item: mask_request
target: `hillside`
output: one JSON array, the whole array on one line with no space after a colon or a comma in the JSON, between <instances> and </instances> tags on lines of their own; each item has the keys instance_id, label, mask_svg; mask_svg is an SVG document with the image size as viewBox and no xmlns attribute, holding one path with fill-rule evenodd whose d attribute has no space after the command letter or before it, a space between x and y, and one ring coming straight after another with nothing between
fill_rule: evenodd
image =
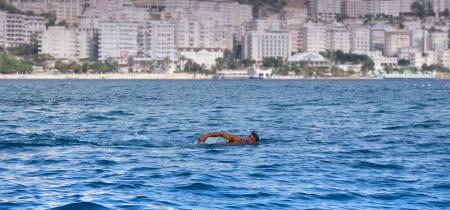
<instances>
[{"instance_id":1,"label":"hillside","mask_svg":"<svg viewBox=\"0 0 450 210\"><path fill-rule=\"evenodd\" d=\"M268 16L278 13L280 13L283 9L288 8L304 9L306 6L306 1L308 0L237 0L239 3L248 4L253 6L253 14L255 17Z\"/></svg>"}]
</instances>

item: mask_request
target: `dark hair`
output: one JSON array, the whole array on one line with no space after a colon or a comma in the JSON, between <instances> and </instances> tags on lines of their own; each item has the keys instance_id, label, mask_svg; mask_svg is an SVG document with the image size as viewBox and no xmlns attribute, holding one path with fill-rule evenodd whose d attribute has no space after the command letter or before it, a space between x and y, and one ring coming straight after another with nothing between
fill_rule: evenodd
<instances>
[{"instance_id":1,"label":"dark hair","mask_svg":"<svg viewBox=\"0 0 450 210\"><path fill-rule=\"evenodd\" d=\"M256 141L259 141L259 135L255 132L253 131L249 134L254 137Z\"/></svg>"}]
</instances>

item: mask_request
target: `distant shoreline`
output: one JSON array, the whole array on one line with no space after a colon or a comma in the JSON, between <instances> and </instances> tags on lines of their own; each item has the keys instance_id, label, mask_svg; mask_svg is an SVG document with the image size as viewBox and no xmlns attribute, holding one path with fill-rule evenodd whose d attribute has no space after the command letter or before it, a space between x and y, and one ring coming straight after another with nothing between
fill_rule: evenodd
<instances>
[{"instance_id":1,"label":"distant shoreline","mask_svg":"<svg viewBox=\"0 0 450 210\"><path fill-rule=\"evenodd\" d=\"M87 74L72 74L50 73L33 73L31 74L0 74L0 80L214 80L214 75L197 74L187 73L123 73ZM361 77L357 76L353 77L318 77L304 78L301 76L286 76L274 75L270 80L378 80L383 78L369 77ZM439 77L438 79L450 79L446 77Z\"/></svg>"}]
</instances>

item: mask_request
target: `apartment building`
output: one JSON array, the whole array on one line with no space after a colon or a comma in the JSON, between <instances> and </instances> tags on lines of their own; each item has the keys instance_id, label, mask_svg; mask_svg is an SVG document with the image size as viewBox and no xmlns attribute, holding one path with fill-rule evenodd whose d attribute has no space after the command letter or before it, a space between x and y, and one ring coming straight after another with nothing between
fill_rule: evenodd
<instances>
[{"instance_id":1,"label":"apartment building","mask_svg":"<svg viewBox=\"0 0 450 210\"><path fill-rule=\"evenodd\" d=\"M368 14L373 15L384 15L399 16L400 12L400 0L368 0L370 1L365 1L367 2Z\"/></svg>"},{"instance_id":2,"label":"apartment building","mask_svg":"<svg viewBox=\"0 0 450 210\"><path fill-rule=\"evenodd\" d=\"M355 27L351 29L351 52L355 54L367 54L370 50L370 32L369 28L363 27Z\"/></svg>"},{"instance_id":3,"label":"apartment building","mask_svg":"<svg viewBox=\"0 0 450 210\"><path fill-rule=\"evenodd\" d=\"M343 26L333 26L329 28L328 27L328 32L327 32L329 40L328 42L328 46L327 48L332 51L337 51L339 50L345 53L349 53L351 50L351 33L349 29L347 27Z\"/></svg>"},{"instance_id":4,"label":"apartment building","mask_svg":"<svg viewBox=\"0 0 450 210\"><path fill-rule=\"evenodd\" d=\"M308 7L308 12L309 16L329 22L333 22L335 19L337 14L341 14L342 13L341 6L341 0L309 0Z\"/></svg>"},{"instance_id":5,"label":"apartment building","mask_svg":"<svg viewBox=\"0 0 450 210\"><path fill-rule=\"evenodd\" d=\"M327 49L327 25L309 23L303 26L301 30L302 35L303 39L303 48L305 52L325 52Z\"/></svg>"},{"instance_id":6,"label":"apartment building","mask_svg":"<svg viewBox=\"0 0 450 210\"><path fill-rule=\"evenodd\" d=\"M368 6L366 1L364 0L342 0L342 13L349 17L353 17L353 18L365 16L368 12Z\"/></svg>"},{"instance_id":7,"label":"apartment building","mask_svg":"<svg viewBox=\"0 0 450 210\"><path fill-rule=\"evenodd\" d=\"M268 57L276 58L281 57L286 59L290 57L292 51L291 48L291 35L288 30L284 30L280 28L275 27L264 20L256 20L249 24L251 30L248 31L244 37L242 45L242 53L243 59L251 59L257 61L261 61L265 58L270 58Z\"/></svg>"},{"instance_id":8,"label":"apartment building","mask_svg":"<svg viewBox=\"0 0 450 210\"><path fill-rule=\"evenodd\" d=\"M93 46L92 37L85 31L81 30L72 28L70 29L63 26L52 26L47 29L42 35L42 39L39 50L39 54L47 54L52 56L57 59L77 60L84 59L93 58L92 51Z\"/></svg>"},{"instance_id":9,"label":"apartment building","mask_svg":"<svg viewBox=\"0 0 450 210\"><path fill-rule=\"evenodd\" d=\"M139 27L138 36L139 52L142 52L144 57L149 58L152 60L163 60L166 58L173 60L177 60L177 50L175 38L175 23L167 21L147 21L140 24Z\"/></svg>"},{"instance_id":10,"label":"apartment building","mask_svg":"<svg viewBox=\"0 0 450 210\"><path fill-rule=\"evenodd\" d=\"M428 49L432 51L441 51L449 49L449 43L448 32L432 32L428 35L430 36L429 41L429 47Z\"/></svg>"},{"instance_id":11,"label":"apartment building","mask_svg":"<svg viewBox=\"0 0 450 210\"><path fill-rule=\"evenodd\" d=\"M6 46L14 47L23 44L30 44L33 39L40 40L40 35L45 29L45 25L46 21L44 17L36 16L31 16L20 14L13 14L0 11L0 36L3 36Z\"/></svg>"},{"instance_id":12,"label":"apartment building","mask_svg":"<svg viewBox=\"0 0 450 210\"><path fill-rule=\"evenodd\" d=\"M139 48L138 43L138 22L122 21L102 21L99 23L98 42L98 56L99 60L105 60L112 59L118 61L122 64L124 64L128 62L129 57L135 57L138 53Z\"/></svg>"},{"instance_id":13,"label":"apartment building","mask_svg":"<svg viewBox=\"0 0 450 210\"><path fill-rule=\"evenodd\" d=\"M410 35L409 31L396 31L392 32L387 32L386 34L385 45L385 49L384 51L385 55L390 56L396 56L401 48L406 48L410 47L411 40L410 39Z\"/></svg>"}]
</instances>

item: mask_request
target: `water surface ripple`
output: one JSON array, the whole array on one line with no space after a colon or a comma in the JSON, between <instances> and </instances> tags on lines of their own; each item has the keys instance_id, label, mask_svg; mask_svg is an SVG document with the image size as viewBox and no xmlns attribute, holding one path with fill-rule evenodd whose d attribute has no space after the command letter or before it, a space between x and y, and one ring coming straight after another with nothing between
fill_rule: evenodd
<instances>
[{"instance_id":1,"label":"water surface ripple","mask_svg":"<svg viewBox=\"0 0 450 210\"><path fill-rule=\"evenodd\" d=\"M75 81L12 81L2 80L0 86L0 209L219 209L444 209L450 207L450 82L444 81L413 80L409 81ZM224 131L244 135L252 130L258 131L262 139L259 145L226 146L220 145L195 145L195 138L202 134L213 131Z\"/></svg>"}]
</instances>

